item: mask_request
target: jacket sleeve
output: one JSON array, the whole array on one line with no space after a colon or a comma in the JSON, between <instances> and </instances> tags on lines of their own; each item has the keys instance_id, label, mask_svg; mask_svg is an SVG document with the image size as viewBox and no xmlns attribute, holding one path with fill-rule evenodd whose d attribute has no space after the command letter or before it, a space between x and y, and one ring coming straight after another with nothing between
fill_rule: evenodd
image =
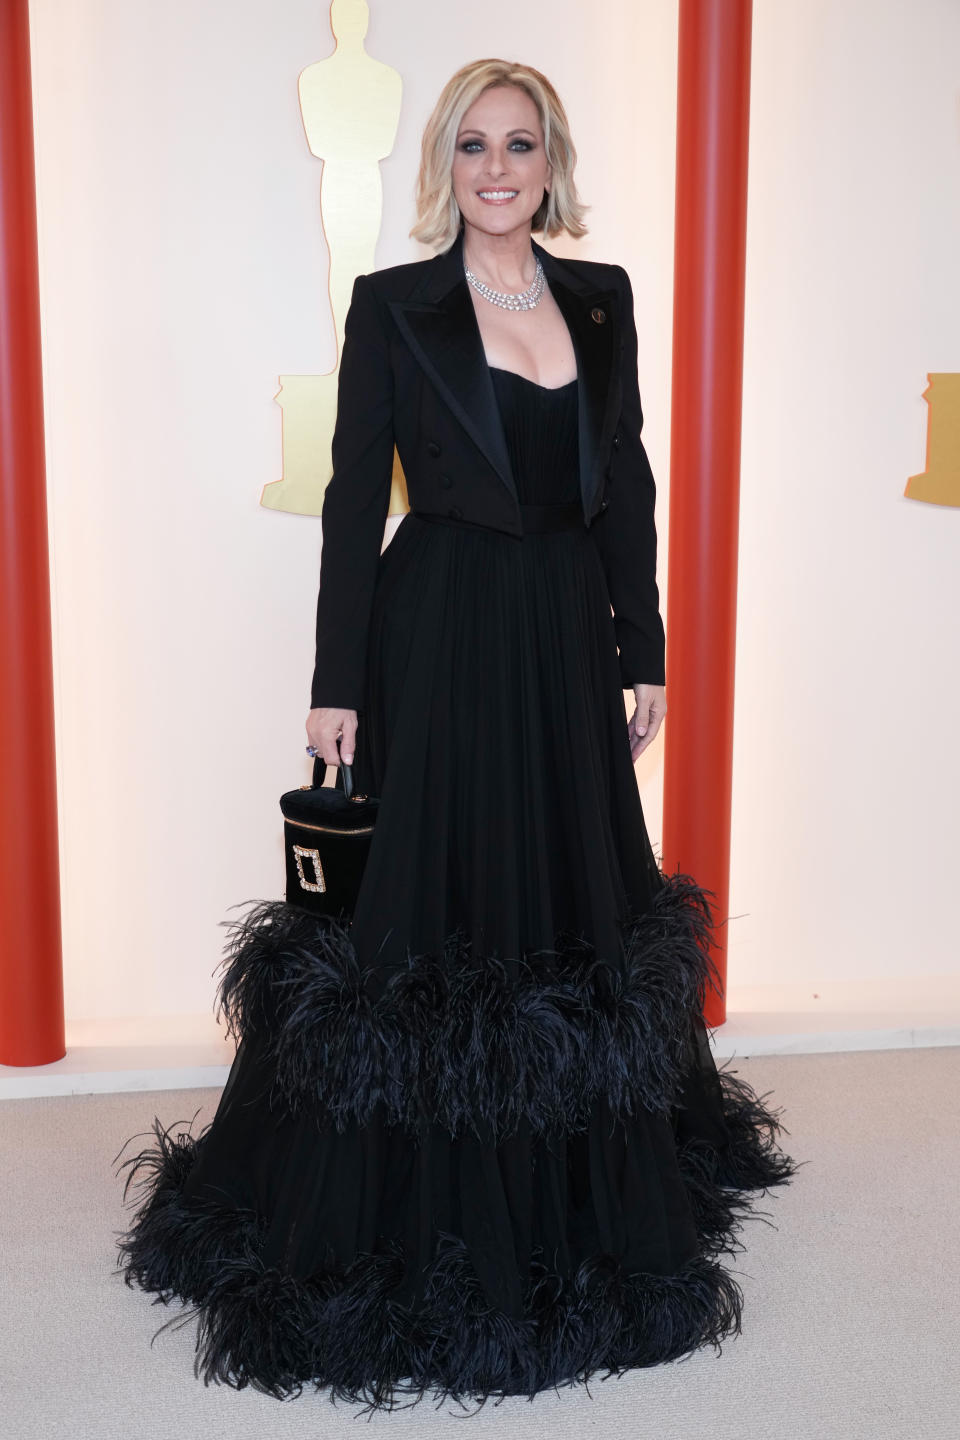
<instances>
[{"instance_id":1,"label":"jacket sleeve","mask_svg":"<svg viewBox=\"0 0 960 1440\"><path fill-rule=\"evenodd\" d=\"M631 688L637 684L665 684L665 641L656 576L657 542L655 523L655 482L641 436L643 420L638 381L638 347L631 282L625 270L617 265L616 272L621 282L622 325L621 329L622 405L607 485L608 507L595 517L591 525L602 560L612 607L623 689Z\"/></svg>"},{"instance_id":2,"label":"jacket sleeve","mask_svg":"<svg viewBox=\"0 0 960 1440\"><path fill-rule=\"evenodd\" d=\"M320 706L361 710L363 705L369 620L392 483L394 440L393 415L393 379L386 336L368 276L357 276L346 318L338 385L338 408L332 444L332 475L326 487L321 514L322 530L321 571L317 606L315 667L311 687L311 709Z\"/></svg>"}]
</instances>

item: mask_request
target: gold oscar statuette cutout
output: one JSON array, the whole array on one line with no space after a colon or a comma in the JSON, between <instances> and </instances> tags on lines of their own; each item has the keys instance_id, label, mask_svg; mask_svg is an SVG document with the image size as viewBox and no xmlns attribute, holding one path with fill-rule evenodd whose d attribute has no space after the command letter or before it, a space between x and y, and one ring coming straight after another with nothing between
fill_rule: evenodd
<instances>
[{"instance_id":1,"label":"gold oscar statuette cutout","mask_svg":"<svg viewBox=\"0 0 960 1440\"><path fill-rule=\"evenodd\" d=\"M329 256L329 299L336 333L337 364L325 375L281 375L276 399L282 411L282 479L264 484L260 502L263 506L296 514L319 515L332 470L331 445L336 418L338 374L345 320L355 276L373 271L382 211L382 188L379 164L393 149L400 113L402 85L398 71L369 57L363 48L370 14L366 0L332 0L329 22L337 47L327 59L308 65L300 74L298 84L301 114L310 151L323 163L320 184L320 216ZM408 508L403 475L395 452L389 514L401 513Z\"/></svg>"},{"instance_id":2,"label":"gold oscar statuette cutout","mask_svg":"<svg viewBox=\"0 0 960 1440\"><path fill-rule=\"evenodd\" d=\"M904 493L907 498L944 506L960 506L960 373L930 373L927 378L929 383L922 395L928 404L926 471L909 477Z\"/></svg>"}]
</instances>

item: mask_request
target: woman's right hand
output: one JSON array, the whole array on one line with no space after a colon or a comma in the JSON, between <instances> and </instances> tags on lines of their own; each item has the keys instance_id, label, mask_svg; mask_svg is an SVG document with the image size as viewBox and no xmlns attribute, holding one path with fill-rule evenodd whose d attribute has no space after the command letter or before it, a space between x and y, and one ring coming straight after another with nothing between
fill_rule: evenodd
<instances>
[{"instance_id":1,"label":"woman's right hand","mask_svg":"<svg viewBox=\"0 0 960 1440\"><path fill-rule=\"evenodd\" d=\"M338 765L341 759L346 764L352 764L354 757L358 715L356 710L324 707L309 710L306 725L308 740L327 764ZM343 732L339 754L337 746L337 737Z\"/></svg>"}]
</instances>

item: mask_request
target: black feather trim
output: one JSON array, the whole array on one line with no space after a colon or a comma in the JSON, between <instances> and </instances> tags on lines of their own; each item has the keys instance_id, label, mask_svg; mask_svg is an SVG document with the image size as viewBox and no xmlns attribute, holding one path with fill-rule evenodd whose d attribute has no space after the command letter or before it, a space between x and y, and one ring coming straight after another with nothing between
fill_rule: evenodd
<instances>
[{"instance_id":1,"label":"black feather trim","mask_svg":"<svg viewBox=\"0 0 960 1440\"><path fill-rule=\"evenodd\" d=\"M522 1120L535 1132L586 1129L595 1100L605 1097L614 1115L625 1119L641 1108L668 1115L691 1057L691 1018L702 1011L708 984L720 991L710 954L711 912L707 893L686 875L666 876L649 912L623 923L623 970L597 957L589 942L568 933L553 948L514 962L476 956L459 931L450 937L442 955L409 956L407 966L385 976L372 964L362 968L352 944L348 921L315 915L282 901L259 901L239 920L221 922L230 928L216 1010L237 1042L248 1032L260 1035L274 1076L271 1103L309 1109L323 1127L367 1122L382 1105L386 1122L418 1133L435 1121L455 1136L466 1130L496 1140L514 1134Z\"/></svg>"},{"instance_id":2,"label":"black feather trim","mask_svg":"<svg viewBox=\"0 0 960 1440\"><path fill-rule=\"evenodd\" d=\"M738 1237L743 1216L771 1223L766 1213L756 1208L752 1193L788 1183L805 1162L798 1162L780 1149L777 1136L790 1133L779 1118L783 1110L767 1108L748 1082L724 1067L718 1069L723 1115L729 1138L727 1145L718 1147L698 1137L689 1137L678 1148L678 1163L696 1223L703 1255L737 1254L743 1247Z\"/></svg>"},{"instance_id":3,"label":"black feather trim","mask_svg":"<svg viewBox=\"0 0 960 1440\"><path fill-rule=\"evenodd\" d=\"M478 1280L462 1238L446 1233L438 1234L422 1305L414 1310L390 1298L406 1271L403 1253L395 1243L380 1253L360 1253L351 1265L301 1280L264 1266L259 1257L261 1226L253 1212L218 1207L180 1194L202 1136L174 1135L155 1122L157 1144L123 1162L131 1168L127 1186L141 1168L146 1195L129 1232L117 1243L125 1282L155 1293L154 1304L179 1299L190 1304L156 1332L197 1321L195 1374L205 1382L259 1390L281 1400L299 1395L307 1384L370 1410L402 1408L431 1394L438 1404L535 1393L669 1362L710 1344L720 1353L723 1339L741 1332L742 1292L736 1280L704 1250L673 1275L625 1271L613 1257L601 1254L583 1262L572 1276L561 1276L536 1255L525 1284L522 1316L514 1319L490 1304ZM713 1241L717 1238L724 1203L700 1158L698 1179Z\"/></svg>"}]
</instances>

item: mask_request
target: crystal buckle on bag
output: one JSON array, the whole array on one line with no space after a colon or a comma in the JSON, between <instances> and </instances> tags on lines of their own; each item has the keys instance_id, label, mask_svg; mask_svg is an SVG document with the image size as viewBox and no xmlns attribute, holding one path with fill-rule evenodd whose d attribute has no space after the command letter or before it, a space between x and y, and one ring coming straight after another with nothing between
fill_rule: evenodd
<instances>
[{"instance_id":1,"label":"crystal buckle on bag","mask_svg":"<svg viewBox=\"0 0 960 1440\"><path fill-rule=\"evenodd\" d=\"M294 855L301 888L310 892L325 892L327 887L318 850L294 844L292 848ZM304 872L303 859L309 859L312 864L318 883L308 881Z\"/></svg>"}]
</instances>

